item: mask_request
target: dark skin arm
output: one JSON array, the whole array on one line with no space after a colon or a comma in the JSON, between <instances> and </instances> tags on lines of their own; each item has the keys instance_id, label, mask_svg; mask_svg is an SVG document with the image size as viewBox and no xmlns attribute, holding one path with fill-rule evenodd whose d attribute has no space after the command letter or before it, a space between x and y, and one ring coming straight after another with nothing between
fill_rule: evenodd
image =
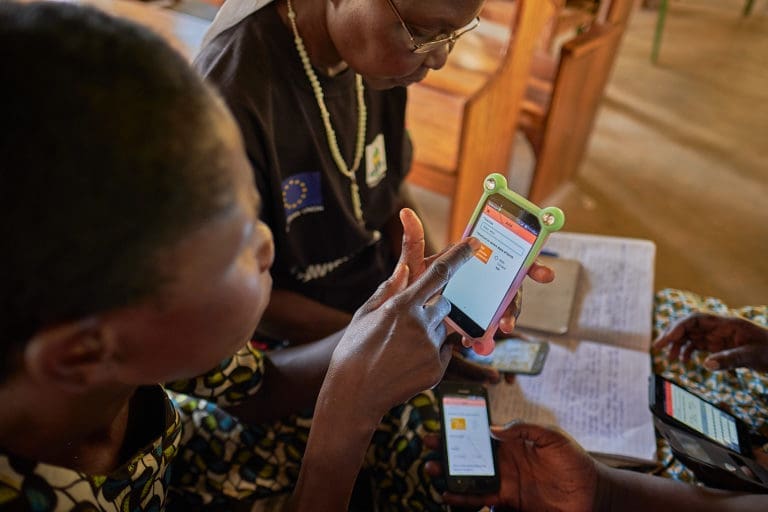
<instances>
[{"instance_id":1,"label":"dark skin arm","mask_svg":"<svg viewBox=\"0 0 768 512\"><path fill-rule=\"evenodd\" d=\"M327 371L333 351L344 333L341 331L317 342L272 352L265 359L265 378L258 393L236 406L227 407L228 411L246 423L253 424L274 421L296 412L313 406Z\"/></svg>"},{"instance_id":2,"label":"dark skin arm","mask_svg":"<svg viewBox=\"0 0 768 512\"><path fill-rule=\"evenodd\" d=\"M494 426L491 433L500 441L497 448L501 486L498 494L482 496L446 494L444 498L448 504L464 506L497 505L520 511L558 510L564 512L604 511L613 512L646 512L650 510L674 510L678 512L752 511L765 510L768 505L768 496L729 492L700 487L668 479L609 467L594 460L574 441L559 430L531 424L517 423L506 427ZM433 474L440 471L433 464L428 470Z\"/></svg>"},{"instance_id":3,"label":"dark skin arm","mask_svg":"<svg viewBox=\"0 0 768 512\"><path fill-rule=\"evenodd\" d=\"M768 371L768 329L743 318L737 317L725 317L707 313L694 313L677 322L668 328L654 343L654 349L670 348L669 357L687 362L694 350L711 352L704 362L706 369L719 370L746 367L761 371Z\"/></svg>"},{"instance_id":4,"label":"dark skin arm","mask_svg":"<svg viewBox=\"0 0 768 512\"><path fill-rule=\"evenodd\" d=\"M296 344L304 344L325 338L345 328L352 319L352 314L332 307L292 291L275 289L272 293L271 299L259 326L259 331L277 339L287 339Z\"/></svg>"},{"instance_id":5,"label":"dark skin arm","mask_svg":"<svg viewBox=\"0 0 768 512\"><path fill-rule=\"evenodd\" d=\"M446 329L443 321L450 308L449 302L436 295L457 268L473 256L475 248L465 241L438 259L422 276L409 286L409 270L406 264L399 264L393 275L356 314L335 350L318 399L300 474L290 505L290 510L336 511L347 510L350 494L372 435L382 416L395 404L401 403L420 391L432 387L440 380L451 357L450 347L444 344Z\"/></svg>"}]
</instances>

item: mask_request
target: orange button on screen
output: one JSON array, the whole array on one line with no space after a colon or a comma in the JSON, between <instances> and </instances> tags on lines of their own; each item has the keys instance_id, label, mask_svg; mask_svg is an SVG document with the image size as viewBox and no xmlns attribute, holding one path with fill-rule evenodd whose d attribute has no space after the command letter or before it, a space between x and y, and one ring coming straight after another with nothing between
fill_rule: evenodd
<instances>
[{"instance_id":1,"label":"orange button on screen","mask_svg":"<svg viewBox=\"0 0 768 512\"><path fill-rule=\"evenodd\" d=\"M475 256L479 259L485 264L488 262L493 252L491 248L486 245L481 243L481 247L475 252Z\"/></svg>"}]
</instances>

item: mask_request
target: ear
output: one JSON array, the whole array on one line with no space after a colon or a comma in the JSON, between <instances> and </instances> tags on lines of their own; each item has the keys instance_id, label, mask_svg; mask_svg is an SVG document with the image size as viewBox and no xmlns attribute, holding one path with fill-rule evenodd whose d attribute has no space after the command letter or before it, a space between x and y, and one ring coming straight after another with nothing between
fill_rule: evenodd
<instances>
[{"instance_id":1,"label":"ear","mask_svg":"<svg viewBox=\"0 0 768 512\"><path fill-rule=\"evenodd\" d=\"M114 359L116 338L109 327L97 318L93 317L82 320L45 328L37 332L27 344L24 353L24 358L27 370L31 377L47 384L59 387L70 392L81 392L110 380L112 374L111 369Z\"/></svg>"}]
</instances>

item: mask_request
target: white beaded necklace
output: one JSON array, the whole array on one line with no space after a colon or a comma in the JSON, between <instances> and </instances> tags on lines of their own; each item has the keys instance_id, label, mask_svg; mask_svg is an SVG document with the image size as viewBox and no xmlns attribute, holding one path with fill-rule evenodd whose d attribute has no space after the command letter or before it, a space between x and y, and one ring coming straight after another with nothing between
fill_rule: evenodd
<instances>
[{"instance_id":1,"label":"white beaded necklace","mask_svg":"<svg viewBox=\"0 0 768 512\"><path fill-rule=\"evenodd\" d=\"M325 128L326 136L331 154L340 172L351 181L350 190L355 217L360 224L364 223L360 194L355 175L361 163L365 140L367 115L362 77L356 73L355 79L358 109L358 132L354 158L351 170L344 161L339 149L335 132L331 123L330 116L325 103L322 88L317 76L312 67L302 39L299 34L296 23L296 14L293 9L291 0L287 0L288 16L294 36L294 41L305 71L313 90Z\"/></svg>"}]
</instances>

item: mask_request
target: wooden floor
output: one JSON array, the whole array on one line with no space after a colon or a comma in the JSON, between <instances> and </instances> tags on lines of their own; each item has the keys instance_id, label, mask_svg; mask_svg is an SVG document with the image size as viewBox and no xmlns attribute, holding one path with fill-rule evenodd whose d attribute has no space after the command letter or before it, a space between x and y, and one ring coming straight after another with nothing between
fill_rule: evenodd
<instances>
[{"instance_id":1,"label":"wooden floor","mask_svg":"<svg viewBox=\"0 0 768 512\"><path fill-rule=\"evenodd\" d=\"M624 41L579 178L550 197L548 204L556 204L566 211L568 231L653 239L657 245L656 288L675 287L719 297L733 306L768 303L768 0L757 0L752 18L740 19L742 0L672 0L658 67L648 62L656 12L636 10ZM442 241L445 206L441 198L415 190L427 224L438 244ZM512 171L512 177L522 174L519 163ZM526 147L519 147L518 157L524 156Z\"/></svg>"}]
</instances>

